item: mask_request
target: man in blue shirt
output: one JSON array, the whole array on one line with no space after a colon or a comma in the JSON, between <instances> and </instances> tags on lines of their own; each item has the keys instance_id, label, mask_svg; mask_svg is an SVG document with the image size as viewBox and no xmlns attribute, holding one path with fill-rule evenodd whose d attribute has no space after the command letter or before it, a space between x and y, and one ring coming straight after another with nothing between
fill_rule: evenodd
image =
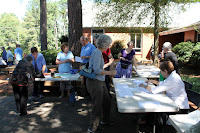
<instances>
[{"instance_id":1,"label":"man in blue shirt","mask_svg":"<svg viewBox=\"0 0 200 133\"><path fill-rule=\"evenodd\" d=\"M32 47L31 50L31 55L33 59L32 64L34 67L34 69L36 73L36 77L38 77L37 74L40 75L40 78L44 77L44 73L47 72L46 63L44 56L40 53L38 53L38 51L36 47ZM39 93L39 97L42 98L43 96L44 82L42 81L34 81L33 96L36 97L38 96L38 92Z\"/></svg>"},{"instance_id":2,"label":"man in blue shirt","mask_svg":"<svg viewBox=\"0 0 200 133\"><path fill-rule=\"evenodd\" d=\"M23 50L21 49L19 44L16 44L16 49L14 50L15 64L17 65L20 60L22 60Z\"/></svg>"},{"instance_id":3,"label":"man in blue shirt","mask_svg":"<svg viewBox=\"0 0 200 133\"><path fill-rule=\"evenodd\" d=\"M89 59L91 55L95 48L96 50L96 47L92 44L90 43L88 38L85 36L81 36L80 41L80 42L82 45L81 51L80 55L83 61L83 63L85 63L89 62Z\"/></svg>"},{"instance_id":4,"label":"man in blue shirt","mask_svg":"<svg viewBox=\"0 0 200 133\"><path fill-rule=\"evenodd\" d=\"M6 63L7 61L7 53L5 49L5 47L0 48L3 50L2 57L2 58Z\"/></svg>"},{"instance_id":5,"label":"man in blue shirt","mask_svg":"<svg viewBox=\"0 0 200 133\"><path fill-rule=\"evenodd\" d=\"M89 59L92 54L92 52L97 48L92 44L90 43L88 38L85 36L81 36L80 41L80 42L82 45L81 51L80 55L82 60L83 60L83 64L85 64L89 62ZM89 100L91 99L87 90L86 83L86 79L88 78L84 77L83 77L85 88L86 88L85 93L85 98Z\"/></svg>"}]
</instances>

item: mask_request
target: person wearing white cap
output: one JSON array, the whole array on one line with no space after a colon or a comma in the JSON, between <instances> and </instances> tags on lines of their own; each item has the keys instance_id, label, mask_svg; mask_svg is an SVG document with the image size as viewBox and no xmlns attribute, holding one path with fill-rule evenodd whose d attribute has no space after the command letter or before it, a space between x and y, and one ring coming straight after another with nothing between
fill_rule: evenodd
<instances>
[{"instance_id":1,"label":"person wearing white cap","mask_svg":"<svg viewBox=\"0 0 200 133\"><path fill-rule=\"evenodd\" d=\"M164 58L164 59L168 59L173 63L174 67L174 68L176 71L176 73L180 74L179 70L179 66L178 61L176 54L171 51L172 47L172 44L170 42L166 42L163 44Z\"/></svg>"}]
</instances>

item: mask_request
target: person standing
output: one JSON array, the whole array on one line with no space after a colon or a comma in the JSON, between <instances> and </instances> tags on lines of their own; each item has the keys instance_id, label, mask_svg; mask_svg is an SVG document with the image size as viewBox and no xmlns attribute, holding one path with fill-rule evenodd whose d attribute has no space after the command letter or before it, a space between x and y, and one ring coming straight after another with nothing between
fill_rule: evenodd
<instances>
[{"instance_id":1,"label":"person standing","mask_svg":"<svg viewBox=\"0 0 200 133\"><path fill-rule=\"evenodd\" d=\"M8 47L7 54L7 65L12 66L13 64L13 60L14 56L11 51L11 47Z\"/></svg>"},{"instance_id":2,"label":"person standing","mask_svg":"<svg viewBox=\"0 0 200 133\"><path fill-rule=\"evenodd\" d=\"M110 48L106 49L108 50L102 52L103 57L104 61L104 68L103 66L104 70L105 70L109 71L110 69L110 65L113 63L114 59L111 52ZM109 75L105 75L105 81L107 89L110 95L110 80L111 80Z\"/></svg>"},{"instance_id":3,"label":"person standing","mask_svg":"<svg viewBox=\"0 0 200 133\"><path fill-rule=\"evenodd\" d=\"M33 58L32 65L34 66L34 70L36 73L36 77L41 78L43 78L44 77L44 73L47 72L46 63L45 59L43 55L44 54L38 53L38 51L36 47L32 47L31 50L31 57ZM38 95L39 92L39 98L43 98L43 97L44 81L34 81L33 96L35 99Z\"/></svg>"},{"instance_id":4,"label":"person standing","mask_svg":"<svg viewBox=\"0 0 200 133\"><path fill-rule=\"evenodd\" d=\"M5 47L3 47L1 48L3 52L2 53L2 58L6 63L7 61L7 53L5 49Z\"/></svg>"},{"instance_id":5,"label":"person standing","mask_svg":"<svg viewBox=\"0 0 200 133\"><path fill-rule=\"evenodd\" d=\"M19 112L21 117L22 116L27 115L27 109L28 91L28 83L34 80L35 74L34 69L32 64L31 64L33 59L32 58L30 55L28 56L26 56L25 59L20 61L17 65L15 69L12 74L11 79L10 81L13 88L13 89L15 100L17 112Z\"/></svg>"},{"instance_id":6,"label":"person standing","mask_svg":"<svg viewBox=\"0 0 200 133\"><path fill-rule=\"evenodd\" d=\"M72 62L76 61L74 60L74 56L72 52L70 50L69 52L69 47L68 43L64 42L63 44L62 42L61 49L62 51L57 54L56 60L56 64L60 65L59 66L58 69L59 73L65 73L69 72L72 68ZM69 81L61 81L60 84L61 95L59 97L60 99L63 98L64 94L64 90L67 90L67 96L70 97L70 90L72 86L71 87L71 82Z\"/></svg>"},{"instance_id":7,"label":"person standing","mask_svg":"<svg viewBox=\"0 0 200 133\"><path fill-rule=\"evenodd\" d=\"M180 74L178 60L176 54L171 51L172 47L172 44L169 42L165 42L163 45L164 59L168 59L172 62L174 66L174 71L175 69L177 73Z\"/></svg>"},{"instance_id":8,"label":"person standing","mask_svg":"<svg viewBox=\"0 0 200 133\"><path fill-rule=\"evenodd\" d=\"M16 49L14 50L15 64L17 65L20 60L22 60L23 50L21 49L19 44L16 44Z\"/></svg>"},{"instance_id":9,"label":"person standing","mask_svg":"<svg viewBox=\"0 0 200 133\"><path fill-rule=\"evenodd\" d=\"M109 36L105 35L101 35L97 40L97 44L96 45L97 47L93 52L90 58L89 64L89 68L92 68L96 76L95 79L92 79L88 78L86 82L88 91L89 92L92 99L92 112L90 117L90 121L88 131L89 132L93 133L96 132L100 122L102 115L102 123L107 123L109 122L110 114L110 97L106 88L105 81L105 75L110 75L114 76L116 74L116 70L111 71L107 71L103 69L104 63L102 52L108 49L112 42L112 40Z\"/></svg>"},{"instance_id":10,"label":"person standing","mask_svg":"<svg viewBox=\"0 0 200 133\"><path fill-rule=\"evenodd\" d=\"M136 66L135 51L133 50L134 46L134 42L130 41L131 42L128 42L127 46L129 47L126 49L121 50L121 53L119 53L118 57L120 60L120 61L117 65L116 67L117 73L115 76L117 78L131 78L132 76L132 59L136 69L138 68Z\"/></svg>"},{"instance_id":11,"label":"person standing","mask_svg":"<svg viewBox=\"0 0 200 133\"><path fill-rule=\"evenodd\" d=\"M93 44L90 43L88 38L85 36L81 36L80 41L80 42L82 45L81 51L80 55L82 60L83 60L83 64L85 64L89 62L89 59L92 53L96 48ZM89 100L90 100L90 98L89 94L87 90L86 81L87 78L85 77L83 77L85 88L86 88L85 93L85 98Z\"/></svg>"}]
</instances>

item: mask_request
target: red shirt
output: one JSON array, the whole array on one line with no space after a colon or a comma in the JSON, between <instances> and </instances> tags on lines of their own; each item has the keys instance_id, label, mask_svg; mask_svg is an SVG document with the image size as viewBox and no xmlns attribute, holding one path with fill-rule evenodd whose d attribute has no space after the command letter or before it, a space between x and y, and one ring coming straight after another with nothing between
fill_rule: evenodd
<instances>
[{"instance_id":1,"label":"red shirt","mask_svg":"<svg viewBox=\"0 0 200 133\"><path fill-rule=\"evenodd\" d=\"M107 50L102 52L103 58L104 58L104 62L105 64L109 62L109 57L108 57L111 53L111 51L109 47Z\"/></svg>"}]
</instances>

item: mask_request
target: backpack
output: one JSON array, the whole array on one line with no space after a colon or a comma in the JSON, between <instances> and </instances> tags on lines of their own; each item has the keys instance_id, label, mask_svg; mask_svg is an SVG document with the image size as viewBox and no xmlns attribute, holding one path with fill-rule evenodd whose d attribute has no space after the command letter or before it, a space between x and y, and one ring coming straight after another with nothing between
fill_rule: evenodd
<instances>
[{"instance_id":1,"label":"backpack","mask_svg":"<svg viewBox=\"0 0 200 133\"><path fill-rule=\"evenodd\" d=\"M30 75L28 71L28 62L24 61L26 60L21 60L17 65L13 72L10 80L11 84L26 85L28 84L28 80L30 77Z\"/></svg>"}]
</instances>

